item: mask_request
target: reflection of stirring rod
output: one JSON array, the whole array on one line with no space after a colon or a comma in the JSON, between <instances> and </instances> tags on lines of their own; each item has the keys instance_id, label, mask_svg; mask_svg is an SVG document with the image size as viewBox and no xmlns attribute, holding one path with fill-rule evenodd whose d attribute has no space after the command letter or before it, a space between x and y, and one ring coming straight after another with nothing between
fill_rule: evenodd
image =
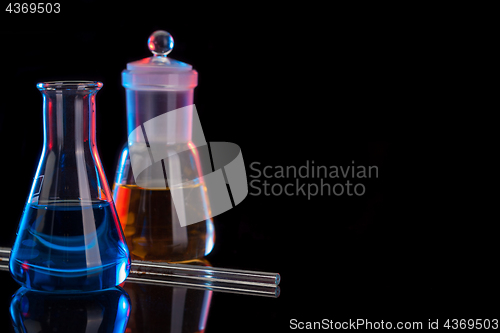
<instances>
[{"instance_id":1,"label":"reflection of stirring rod","mask_svg":"<svg viewBox=\"0 0 500 333\"><path fill-rule=\"evenodd\" d=\"M220 268L181 264L174 264L136 260L132 260L132 263L129 276L126 281L133 282L142 282L147 283L207 288L214 290L277 297L280 291L278 286L280 282L280 274L274 273ZM11 248L0 247L0 270L8 270L8 264Z\"/></svg>"}]
</instances>

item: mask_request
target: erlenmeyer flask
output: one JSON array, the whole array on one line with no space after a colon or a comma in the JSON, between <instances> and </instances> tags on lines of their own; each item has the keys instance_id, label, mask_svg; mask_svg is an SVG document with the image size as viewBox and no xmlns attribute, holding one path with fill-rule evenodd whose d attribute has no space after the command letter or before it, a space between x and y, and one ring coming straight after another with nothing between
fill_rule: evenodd
<instances>
[{"instance_id":1,"label":"erlenmeyer flask","mask_svg":"<svg viewBox=\"0 0 500 333\"><path fill-rule=\"evenodd\" d=\"M12 250L9 264L11 273L15 280L27 288L46 291L87 291L104 289L116 286L126 279L130 268L130 257L113 201L96 146L95 131L95 96L103 84L99 82L64 81L40 83L37 86L43 97L44 145L32 187L18 228L16 240Z\"/></svg>"},{"instance_id":2,"label":"erlenmeyer flask","mask_svg":"<svg viewBox=\"0 0 500 333\"><path fill-rule=\"evenodd\" d=\"M146 170L141 175L148 178L150 186L146 187L139 186L138 175L133 175L130 157L129 145L125 145L117 168L113 192L117 209L131 254L132 259L155 261L179 262L202 257L211 252L215 240L213 220L202 216L210 216L205 212L201 212L199 222L191 225L181 226L178 214L182 213L172 200L172 193L165 181L162 171L162 162L166 168L179 170L179 174L187 176L190 180L203 175L199 149L192 144L193 100L193 90L197 84L197 72L188 64L166 57L173 47L173 38L166 31L156 31L149 37L148 46L154 56L127 64L127 70L122 72L122 83L126 90L128 135L154 119L183 108L187 110L163 128L148 132L148 141L151 146L160 145L167 151L184 151L184 154L171 156L160 163L156 163ZM206 212L211 208L204 192L204 184L199 182L192 185L191 198L193 202L203 202ZM159 179L153 178L155 173L160 175Z\"/></svg>"}]
</instances>

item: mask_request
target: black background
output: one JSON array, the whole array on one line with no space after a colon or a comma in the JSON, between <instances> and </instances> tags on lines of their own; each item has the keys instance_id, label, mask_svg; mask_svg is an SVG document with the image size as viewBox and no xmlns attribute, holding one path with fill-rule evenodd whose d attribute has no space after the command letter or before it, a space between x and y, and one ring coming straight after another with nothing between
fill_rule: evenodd
<instances>
[{"instance_id":1,"label":"black background","mask_svg":"<svg viewBox=\"0 0 500 333\"><path fill-rule=\"evenodd\" d=\"M256 160L264 165L300 166L311 160L317 165L377 165L380 177L363 181L367 188L364 196L319 196L308 199L303 196L248 196L240 205L216 218L216 246L209 258L214 266L281 272L283 294L277 299L240 299L247 305L243 314L236 305L214 300L206 330L251 331L267 327L280 331L287 329L290 318L304 320L363 318L398 320L445 318L482 318L499 312L489 301L499 294L494 285L497 247L484 219L478 217L470 201L465 205L451 198L457 184L467 183L467 178L455 176L454 167L462 160L455 150L464 144L456 134L455 117L446 114L450 98L448 82L458 77L454 43L465 35L460 25L447 22L449 12L412 8L289 6L277 7L252 5L240 6L186 4L178 7L166 2L131 2L105 6L95 1L79 1L62 5L61 14L9 14L2 11L0 133L2 140L2 246L11 246L42 148L42 98L34 84L50 80L99 80L105 85L97 95L97 141L107 178L111 183L126 134L125 97L120 74L128 62L151 56L147 48L147 37L157 29L169 30L176 42L170 57L192 64L199 74L199 84L195 91L195 102L207 141L232 141L241 147L248 175L255 174L247 167Z\"/></svg>"}]
</instances>

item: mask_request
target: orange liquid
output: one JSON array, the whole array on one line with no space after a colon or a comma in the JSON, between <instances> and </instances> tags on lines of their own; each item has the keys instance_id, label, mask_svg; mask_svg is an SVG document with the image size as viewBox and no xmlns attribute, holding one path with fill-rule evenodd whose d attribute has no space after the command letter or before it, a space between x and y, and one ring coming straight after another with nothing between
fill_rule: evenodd
<instances>
[{"instance_id":1,"label":"orange liquid","mask_svg":"<svg viewBox=\"0 0 500 333\"><path fill-rule=\"evenodd\" d=\"M115 185L115 205L132 259L152 261L159 261L178 262L200 258L206 255L212 250L215 238L213 227L213 221L210 219L184 227L180 226L169 189L155 190L144 189L134 185Z\"/></svg>"}]
</instances>

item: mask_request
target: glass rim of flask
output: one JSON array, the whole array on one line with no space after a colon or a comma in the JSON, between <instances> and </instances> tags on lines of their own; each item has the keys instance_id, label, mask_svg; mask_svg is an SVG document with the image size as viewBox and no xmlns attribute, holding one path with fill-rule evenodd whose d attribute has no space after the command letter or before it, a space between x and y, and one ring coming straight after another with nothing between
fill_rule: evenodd
<instances>
[{"instance_id":1,"label":"glass rim of flask","mask_svg":"<svg viewBox=\"0 0 500 333\"><path fill-rule=\"evenodd\" d=\"M99 81L79 80L65 80L63 81L52 81L40 82L36 84L37 88L41 91L46 90L94 90L96 91L102 89L103 83Z\"/></svg>"}]
</instances>

